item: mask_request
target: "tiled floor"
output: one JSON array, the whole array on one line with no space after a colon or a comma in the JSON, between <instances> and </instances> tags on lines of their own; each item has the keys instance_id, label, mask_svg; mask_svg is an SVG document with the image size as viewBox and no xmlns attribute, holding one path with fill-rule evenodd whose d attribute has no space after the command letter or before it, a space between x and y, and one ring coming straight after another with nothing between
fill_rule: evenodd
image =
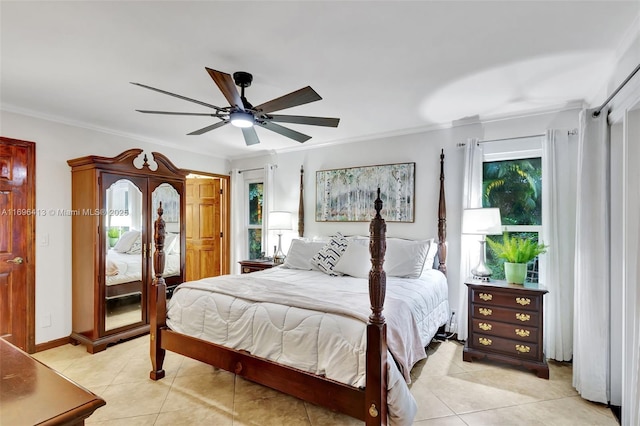
<instances>
[{"instance_id":1,"label":"tiled floor","mask_svg":"<svg viewBox=\"0 0 640 426\"><path fill-rule=\"evenodd\" d=\"M87 424L124 425L357 425L358 421L303 402L201 363L169 352L164 366L168 376L156 382L149 379L148 335L112 347L95 355L88 354L82 346L67 345L35 354L36 358L104 398L108 404L100 408L87 420ZM462 362L462 345L451 341L432 346L428 359L420 362L411 373L414 378L411 390L419 405L415 425L618 425L616 419L605 406L587 402L579 397L571 385L571 364L550 362L550 380L539 379L531 372L488 362Z\"/></svg>"}]
</instances>

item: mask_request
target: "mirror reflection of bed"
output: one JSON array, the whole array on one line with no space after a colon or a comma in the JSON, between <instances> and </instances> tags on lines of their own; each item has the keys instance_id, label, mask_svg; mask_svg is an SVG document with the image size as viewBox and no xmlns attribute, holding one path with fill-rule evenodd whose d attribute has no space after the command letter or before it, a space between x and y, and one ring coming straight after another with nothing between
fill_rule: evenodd
<instances>
[{"instance_id":1,"label":"mirror reflection of bed","mask_svg":"<svg viewBox=\"0 0 640 426\"><path fill-rule=\"evenodd\" d=\"M151 254L152 245L142 240L142 227L143 221L142 192L134 183L126 179L120 179L107 189L106 212L107 233L110 237L107 243L107 258L105 264L105 330L111 330L144 321L142 305L145 277L149 274L154 275L153 267L150 271L143 270L143 259ZM161 183L152 193L153 205L158 205L162 201L167 219L166 226L166 265L164 275L171 289L180 283L180 196L174 187L166 183Z\"/></svg>"}]
</instances>

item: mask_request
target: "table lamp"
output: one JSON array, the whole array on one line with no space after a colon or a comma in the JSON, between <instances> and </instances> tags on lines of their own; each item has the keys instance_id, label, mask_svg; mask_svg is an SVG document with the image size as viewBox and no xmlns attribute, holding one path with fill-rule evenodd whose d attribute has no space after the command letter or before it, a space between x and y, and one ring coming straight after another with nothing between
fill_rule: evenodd
<instances>
[{"instance_id":1,"label":"table lamp","mask_svg":"<svg viewBox=\"0 0 640 426\"><path fill-rule=\"evenodd\" d=\"M471 270L474 279L488 282L492 273L485 263L485 255L486 235L498 235L502 234L502 228L500 212L499 208L471 208L463 210L462 227L462 234L471 235L481 235L479 263L475 268Z\"/></svg>"},{"instance_id":2,"label":"table lamp","mask_svg":"<svg viewBox=\"0 0 640 426\"><path fill-rule=\"evenodd\" d=\"M268 229L276 231L278 236L278 244L276 252L274 254L273 260L275 264L281 264L284 262L285 256L282 251L281 242L282 231L288 230L292 230L292 217L291 212L285 211L271 211L269 214L269 218Z\"/></svg>"}]
</instances>

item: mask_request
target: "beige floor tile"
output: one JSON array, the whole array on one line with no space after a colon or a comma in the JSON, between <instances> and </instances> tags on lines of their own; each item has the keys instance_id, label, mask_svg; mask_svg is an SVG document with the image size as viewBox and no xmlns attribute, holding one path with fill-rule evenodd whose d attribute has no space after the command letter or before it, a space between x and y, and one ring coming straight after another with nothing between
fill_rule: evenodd
<instances>
[{"instance_id":1,"label":"beige floor tile","mask_svg":"<svg viewBox=\"0 0 640 426\"><path fill-rule=\"evenodd\" d=\"M525 403L535 402L539 399L494 387L489 385L477 383L477 377L472 373L465 373L451 376L433 377L432 378L428 388L456 414L503 407Z\"/></svg>"},{"instance_id":2,"label":"beige floor tile","mask_svg":"<svg viewBox=\"0 0 640 426\"><path fill-rule=\"evenodd\" d=\"M416 426L466 426L466 423L457 416L452 416L438 418L423 420L418 421L413 424Z\"/></svg>"},{"instance_id":3,"label":"beige floor tile","mask_svg":"<svg viewBox=\"0 0 640 426\"><path fill-rule=\"evenodd\" d=\"M214 371L210 370L208 373L201 375L194 375L180 376L176 377L172 384L168 395L160 411L163 413L173 411L185 410L210 409L222 413L232 413L234 401L234 375L228 372L220 370Z\"/></svg>"},{"instance_id":4,"label":"beige floor tile","mask_svg":"<svg viewBox=\"0 0 640 426\"><path fill-rule=\"evenodd\" d=\"M361 426L363 422L343 414L337 413L309 403L304 403L311 426Z\"/></svg>"},{"instance_id":5,"label":"beige floor tile","mask_svg":"<svg viewBox=\"0 0 640 426\"><path fill-rule=\"evenodd\" d=\"M236 402L250 401L255 400L276 397L283 394L266 386L255 383L236 375L236 383L235 381L236 389Z\"/></svg>"},{"instance_id":6,"label":"beige floor tile","mask_svg":"<svg viewBox=\"0 0 640 426\"><path fill-rule=\"evenodd\" d=\"M158 417L158 414L151 414L151 415L131 417L118 419L99 421L94 421L94 417L89 417L86 421L86 425L107 426L154 426Z\"/></svg>"},{"instance_id":7,"label":"beige floor tile","mask_svg":"<svg viewBox=\"0 0 640 426\"><path fill-rule=\"evenodd\" d=\"M174 411L162 412L158 415L154 426L188 426L201 425L224 426L232 426L234 423L234 413L218 407L200 408L196 408L182 409Z\"/></svg>"},{"instance_id":8,"label":"beige floor tile","mask_svg":"<svg viewBox=\"0 0 640 426\"><path fill-rule=\"evenodd\" d=\"M417 406L417 411L415 419L416 421L436 418L450 416L455 414L450 408L429 389L425 386L420 386L417 384L411 388L411 393L416 400Z\"/></svg>"},{"instance_id":9,"label":"beige floor tile","mask_svg":"<svg viewBox=\"0 0 640 426\"><path fill-rule=\"evenodd\" d=\"M150 381L149 336L144 336L112 346L95 355L88 354L84 346L66 345L39 353L35 357L106 400L107 405L97 410L86 423L114 426L127 425L191 425L195 424L226 425L274 425L349 426L363 423L356 420L304 402L197 361L170 352L166 354L164 368L168 377L158 381ZM566 426L581 425L618 425L608 407L581 399L571 385L572 368L570 363L549 362L550 380L539 379L529 370L488 361L462 362L462 344L452 341L430 345L427 359L420 362L412 372L411 392L417 400L418 408L415 425L428 426L497 425L513 424Z\"/></svg>"},{"instance_id":10,"label":"beige floor tile","mask_svg":"<svg viewBox=\"0 0 640 426\"><path fill-rule=\"evenodd\" d=\"M61 372L79 358L87 357L91 357L91 354L87 353L85 347L81 345L74 345L68 344L53 349L33 354L32 356L36 359L57 371Z\"/></svg>"},{"instance_id":11,"label":"beige floor tile","mask_svg":"<svg viewBox=\"0 0 640 426\"><path fill-rule=\"evenodd\" d=\"M148 379L143 381L111 385L106 388L100 396L105 399L106 405L98 409L91 417L92 421L99 421L119 419L150 415L159 413L172 384L168 381L153 381Z\"/></svg>"},{"instance_id":12,"label":"beige floor tile","mask_svg":"<svg viewBox=\"0 0 640 426\"><path fill-rule=\"evenodd\" d=\"M295 398L280 393L277 397L236 401L234 408L236 414L233 424L235 426L287 426L294 425L298 426L311 425L303 402Z\"/></svg>"},{"instance_id":13,"label":"beige floor tile","mask_svg":"<svg viewBox=\"0 0 640 426\"><path fill-rule=\"evenodd\" d=\"M568 397L550 401L542 401L534 403L459 415L469 426L513 425L518 424L536 426L580 426L584 425L597 426L613 426L619 424L606 407L591 404L578 397Z\"/></svg>"}]
</instances>

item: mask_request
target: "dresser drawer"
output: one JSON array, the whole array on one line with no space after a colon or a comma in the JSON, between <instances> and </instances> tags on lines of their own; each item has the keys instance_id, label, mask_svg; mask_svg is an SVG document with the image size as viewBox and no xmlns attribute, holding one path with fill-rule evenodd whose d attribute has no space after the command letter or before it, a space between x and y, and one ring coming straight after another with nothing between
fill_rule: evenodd
<instances>
[{"instance_id":1,"label":"dresser drawer","mask_svg":"<svg viewBox=\"0 0 640 426\"><path fill-rule=\"evenodd\" d=\"M508 338L525 342L529 342L538 343L539 330L535 327L531 327L514 324L505 323L492 320L482 320L473 318L473 331L482 334L490 334L499 337Z\"/></svg>"},{"instance_id":2,"label":"dresser drawer","mask_svg":"<svg viewBox=\"0 0 640 426\"><path fill-rule=\"evenodd\" d=\"M520 358L534 360L538 358L538 345L539 344L514 340L488 335L473 333L470 344L471 348L479 349L486 351L496 352Z\"/></svg>"},{"instance_id":3,"label":"dresser drawer","mask_svg":"<svg viewBox=\"0 0 640 426\"><path fill-rule=\"evenodd\" d=\"M515 308L519 309L537 311L539 310L540 300L540 296L533 296L514 293L508 293L500 290L496 290L481 288L483 289L471 289L473 302L478 303Z\"/></svg>"},{"instance_id":4,"label":"dresser drawer","mask_svg":"<svg viewBox=\"0 0 640 426\"><path fill-rule=\"evenodd\" d=\"M489 319L492 320L512 323L527 326L533 326L537 327L539 323L540 314L539 312L529 311L522 309L513 309L505 308L493 305L486 305L472 304L472 318L485 320Z\"/></svg>"}]
</instances>

